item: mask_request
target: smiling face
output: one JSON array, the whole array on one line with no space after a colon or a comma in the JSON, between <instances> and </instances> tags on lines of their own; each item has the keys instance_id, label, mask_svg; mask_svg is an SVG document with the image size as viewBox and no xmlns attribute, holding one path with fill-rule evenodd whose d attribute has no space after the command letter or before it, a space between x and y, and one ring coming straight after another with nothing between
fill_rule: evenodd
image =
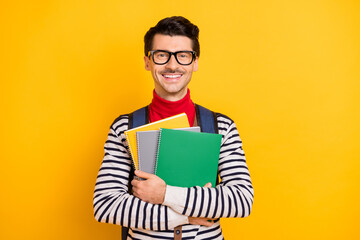
<instances>
[{"instance_id":1,"label":"smiling face","mask_svg":"<svg viewBox=\"0 0 360 240\"><path fill-rule=\"evenodd\" d=\"M162 65L158 65L154 63L152 58L146 56L144 57L145 63L145 70L151 71L155 86L155 92L162 98L171 101L176 101L182 99L187 93L187 88L192 76L192 73L198 69L198 57L189 65L180 65L176 60L174 56L171 56L170 60L166 64ZM185 36L173 36L158 34L156 34L153 39L152 46L152 50L164 50L172 52L183 51L192 51L192 40Z\"/></svg>"}]
</instances>

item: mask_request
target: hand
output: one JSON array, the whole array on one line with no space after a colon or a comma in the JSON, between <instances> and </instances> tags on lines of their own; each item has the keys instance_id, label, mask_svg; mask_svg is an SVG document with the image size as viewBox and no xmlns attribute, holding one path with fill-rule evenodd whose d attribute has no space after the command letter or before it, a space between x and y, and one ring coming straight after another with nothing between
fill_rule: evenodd
<instances>
[{"instance_id":1,"label":"hand","mask_svg":"<svg viewBox=\"0 0 360 240\"><path fill-rule=\"evenodd\" d=\"M200 225L209 227L213 225L214 222L212 221L215 219L208 218L204 218L198 217L200 218L192 217L189 216L188 219L189 223L193 225ZM205 183L204 187L208 187L211 188L212 186L212 184L210 182L206 184Z\"/></svg>"},{"instance_id":2,"label":"hand","mask_svg":"<svg viewBox=\"0 0 360 240\"><path fill-rule=\"evenodd\" d=\"M210 218L206 218L198 217L200 218L195 217L191 217L189 216L188 218L189 224L196 225L200 225L208 227L212 226L214 224L213 220L215 220Z\"/></svg>"},{"instance_id":3,"label":"hand","mask_svg":"<svg viewBox=\"0 0 360 240\"><path fill-rule=\"evenodd\" d=\"M206 187L211 188L212 186L213 185L209 182L205 184L204 187Z\"/></svg>"},{"instance_id":4,"label":"hand","mask_svg":"<svg viewBox=\"0 0 360 240\"><path fill-rule=\"evenodd\" d=\"M133 191L133 195L139 198L144 201L154 204L162 204L164 201L166 189L166 184L162 179L155 175L138 170L136 170L135 175L141 178L146 179L144 180L139 180L135 179L131 181Z\"/></svg>"}]
</instances>

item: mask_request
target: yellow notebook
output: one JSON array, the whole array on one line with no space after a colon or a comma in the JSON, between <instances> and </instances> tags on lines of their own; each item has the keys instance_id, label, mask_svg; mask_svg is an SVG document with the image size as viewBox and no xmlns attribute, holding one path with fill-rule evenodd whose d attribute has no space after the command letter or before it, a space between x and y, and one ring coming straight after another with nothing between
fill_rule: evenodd
<instances>
[{"instance_id":1,"label":"yellow notebook","mask_svg":"<svg viewBox=\"0 0 360 240\"><path fill-rule=\"evenodd\" d=\"M135 169L139 169L138 157L137 148L136 132L141 131L158 130L161 128L184 128L189 127L189 124L187 116L184 112L181 114L177 115L167 118L151 123L135 128L125 131L125 135L133 161Z\"/></svg>"}]
</instances>

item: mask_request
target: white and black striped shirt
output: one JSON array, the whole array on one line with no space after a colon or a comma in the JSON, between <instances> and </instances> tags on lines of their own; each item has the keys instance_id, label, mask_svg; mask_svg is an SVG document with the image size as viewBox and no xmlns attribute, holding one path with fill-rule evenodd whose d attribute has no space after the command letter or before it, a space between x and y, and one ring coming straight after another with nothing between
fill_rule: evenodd
<instances>
[{"instance_id":1,"label":"white and black striped shirt","mask_svg":"<svg viewBox=\"0 0 360 240\"><path fill-rule=\"evenodd\" d=\"M128 128L128 115L122 115L115 120L111 127L104 147L105 155L97 177L93 199L94 215L97 221L121 225L130 228L128 239L174 239L174 227L182 225L182 239L223 239L219 218L226 217L245 217L249 215L252 207L253 199L253 189L240 138L234 122L225 115L217 114L217 118L219 134L223 135L220 152L219 163L219 173L221 180L220 184L214 188L193 187L186 188L167 186L164 203L160 205L156 205L145 202L128 193L129 175L132 163L124 133ZM187 216L211 218L216 218L215 223L210 227L189 224Z\"/></svg>"}]
</instances>

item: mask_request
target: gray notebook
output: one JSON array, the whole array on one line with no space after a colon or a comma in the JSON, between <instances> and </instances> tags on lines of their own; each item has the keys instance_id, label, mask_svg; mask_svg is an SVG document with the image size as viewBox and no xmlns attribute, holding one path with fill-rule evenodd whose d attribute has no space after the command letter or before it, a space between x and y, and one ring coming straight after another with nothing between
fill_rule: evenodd
<instances>
[{"instance_id":1,"label":"gray notebook","mask_svg":"<svg viewBox=\"0 0 360 240\"><path fill-rule=\"evenodd\" d=\"M139 169L140 170L149 173L154 174L155 170L156 157L157 153L158 146L159 130L154 130L152 131L140 131L136 133L138 153ZM192 127L188 128L180 128L175 130L182 130L196 132L200 132L200 127Z\"/></svg>"}]
</instances>

